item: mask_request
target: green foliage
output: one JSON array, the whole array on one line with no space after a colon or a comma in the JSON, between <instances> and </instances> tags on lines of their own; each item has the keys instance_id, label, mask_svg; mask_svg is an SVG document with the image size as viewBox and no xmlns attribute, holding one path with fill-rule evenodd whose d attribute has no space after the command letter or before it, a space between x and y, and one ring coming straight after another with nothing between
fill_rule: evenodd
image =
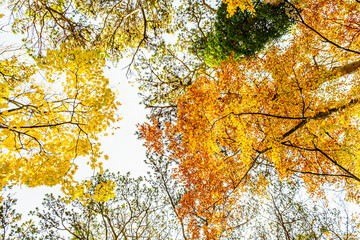
<instances>
[{"instance_id":1,"label":"green foliage","mask_svg":"<svg viewBox=\"0 0 360 240\"><path fill-rule=\"evenodd\" d=\"M17 212L15 208L17 200L9 194L2 201L0 207L0 238L10 240L20 240L18 239L27 240L33 240L36 233L37 233L37 229L32 221L21 222L21 214Z\"/></svg>"},{"instance_id":2,"label":"green foliage","mask_svg":"<svg viewBox=\"0 0 360 240\"><path fill-rule=\"evenodd\" d=\"M40 223L41 235L36 236L42 239L70 239L66 236L74 237L72 239L90 239L94 240L109 239L172 239L172 236L177 236L177 221L164 196L158 188L153 188L142 178L132 178L128 175L123 175L106 172L91 178L87 183L88 190L84 197L75 199L71 197L65 198L59 197L57 198L52 195L47 195L43 203L44 210L37 209L33 214L40 218ZM104 182L114 182L114 198L111 198L106 201L97 201L96 194Z\"/></svg>"},{"instance_id":3,"label":"green foliage","mask_svg":"<svg viewBox=\"0 0 360 240\"><path fill-rule=\"evenodd\" d=\"M95 48L105 53L107 57L115 61L122 57L129 48L136 48L144 45L150 39L169 31L167 27L171 20L171 1L135 0L118 1L114 0L105 1L85 0L71 0L67 1L59 0L46 1L40 0L21 1L7 0L4 2L11 11L13 20L12 28L15 33L27 34L23 40L30 53L32 53L35 57L42 54L44 50L49 47L53 48L65 42L70 43L75 46L91 48Z\"/></svg>"},{"instance_id":4,"label":"green foliage","mask_svg":"<svg viewBox=\"0 0 360 240\"><path fill-rule=\"evenodd\" d=\"M258 2L254 4L256 12L253 14L247 10L243 12L238 9L234 15L229 17L227 10L227 4L222 3L217 12L217 18L215 24L215 31L207 34L206 38L202 37L197 40L193 47L194 51L201 52L209 65L218 64L222 61L227 59L233 54L235 59L245 56L249 57L255 55L265 47L266 43L279 38L288 32L289 27L294 23L294 19L287 5L283 2L277 6Z\"/></svg>"},{"instance_id":5,"label":"green foliage","mask_svg":"<svg viewBox=\"0 0 360 240\"><path fill-rule=\"evenodd\" d=\"M167 35L162 39L150 39L149 43L144 48L139 50L134 64L137 76L136 81L139 85L140 95L143 99L142 103L151 110L152 114L168 120L174 118L176 114L176 98L185 93L187 87L193 83L198 75L202 73L211 74L214 70L205 64L202 55L196 53L191 51L191 47L194 43L193 40L201 37L205 37L205 33L211 31L212 24L215 20L216 13L205 6L203 1L199 0L181 0L178 5L174 3L172 7L174 17L168 27L175 34Z\"/></svg>"},{"instance_id":6,"label":"green foliage","mask_svg":"<svg viewBox=\"0 0 360 240\"><path fill-rule=\"evenodd\" d=\"M249 236L246 238L250 240L269 239L292 239L296 240L315 239L350 239L351 236L358 238L359 232L356 225L357 218L351 215L348 207L341 196L336 196L332 193L332 200L331 204L318 198L316 202L311 199L309 195L304 192L305 188L303 182L297 177L292 178L290 182L278 178L273 176L266 177L270 183L266 188L264 195L254 202L261 202L257 210L258 214L254 220L248 224L247 228Z\"/></svg>"},{"instance_id":7,"label":"green foliage","mask_svg":"<svg viewBox=\"0 0 360 240\"><path fill-rule=\"evenodd\" d=\"M77 199L57 197L48 194L44 200L42 210L37 209L30 214L38 217L40 221L34 221L21 222L21 215L15 210L16 200L9 195L2 203L0 209L0 239L49 240L58 239L62 240L77 239L90 240L113 239L187 239L182 220L177 218L176 208L180 202L184 189L173 180L171 162L166 158L155 156L148 156L148 163L153 171L150 181L142 178L131 178L129 174L125 175L107 173L93 177L88 182L89 191L86 199ZM358 239L357 218L351 215L346 204L336 197L337 201L333 201L330 208L324 201L313 202L304 191L302 184L299 178L294 178L292 182L281 181L269 171L264 172L266 180L272 180L268 186L259 186L262 190L262 194L258 195L249 193L243 196L241 203L237 208L228 210L229 214L237 212L239 217L229 224L227 229L223 229L218 239L231 240L246 239L250 240L285 239L303 240L308 239L334 239L338 237L342 239ZM106 201L98 201L93 197L98 186L107 181L115 182L115 197ZM251 177L251 181L257 182L256 177Z\"/></svg>"}]
</instances>

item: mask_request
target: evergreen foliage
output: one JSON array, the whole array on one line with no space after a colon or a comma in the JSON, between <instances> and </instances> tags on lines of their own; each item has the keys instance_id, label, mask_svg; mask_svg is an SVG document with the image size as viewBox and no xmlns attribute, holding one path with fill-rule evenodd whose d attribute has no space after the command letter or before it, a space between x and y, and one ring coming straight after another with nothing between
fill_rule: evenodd
<instances>
[{"instance_id":1,"label":"evergreen foliage","mask_svg":"<svg viewBox=\"0 0 360 240\"><path fill-rule=\"evenodd\" d=\"M198 39L194 45L195 51L201 51L207 63L211 64L219 64L221 60L226 60L232 55L237 59L244 56L250 57L255 55L257 52L262 50L268 42L279 38L288 32L290 26L295 22L291 12L284 1L276 6L258 2L254 4L256 12L254 14L247 10L243 12L238 8L234 15L230 17L227 11L227 4L222 3L217 12L217 18L215 24L215 31L208 33L207 37Z\"/></svg>"}]
</instances>

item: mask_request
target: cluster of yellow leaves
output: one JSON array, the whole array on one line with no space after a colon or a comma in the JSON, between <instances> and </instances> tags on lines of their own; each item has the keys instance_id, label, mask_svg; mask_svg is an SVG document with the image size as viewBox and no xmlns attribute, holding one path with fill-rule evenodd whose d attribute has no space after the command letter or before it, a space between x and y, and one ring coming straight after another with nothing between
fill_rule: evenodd
<instances>
[{"instance_id":1,"label":"cluster of yellow leaves","mask_svg":"<svg viewBox=\"0 0 360 240\"><path fill-rule=\"evenodd\" d=\"M5 100L9 95L11 90L12 91L23 82L28 82L31 76L34 75L35 71L33 66L27 66L26 64L19 62L18 58L14 56L14 57L0 61L0 91L1 95L0 102L0 107L6 106Z\"/></svg>"},{"instance_id":2,"label":"cluster of yellow leaves","mask_svg":"<svg viewBox=\"0 0 360 240\"><path fill-rule=\"evenodd\" d=\"M75 200L79 200L85 205L93 201L98 202L105 202L115 197L115 190L116 186L114 181L110 180L105 181L93 186L91 181L86 180L81 182L82 183L77 183L69 184L63 187L63 191L69 198L64 202L69 203Z\"/></svg>"},{"instance_id":3,"label":"cluster of yellow leaves","mask_svg":"<svg viewBox=\"0 0 360 240\"><path fill-rule=\"evenodd\" d=\"M61 45L58 50L47 50L47 56L39 60L36 66L25 67L27 76L33 75L14 85L8 84L10 92L1 92L1 98L5 100L1 103L0 120L0 130L1 134L0 143L0 186L11 184L23 184L30 186L64 184L71 182L78 166L74 161L79 156L90 156L89 163L93 169L102 167L98 160L102 154L97 136L108 128L110 124L119 120L116 114L118 104L115 100L115 93L108 87L109 82L103 75L103 68L105 63L99 52L93 49L86 50L65 45ZM8 73L16 78L16 74Z\"/></svg>"},{"instance_id":4,"label":"cluster of yellow leaves","mask_svg":"<svg viewBox=\"0 0 360 240\"><path fill-rule=\"evenodd\" d=\"M229 15L229 17L233 16L236 12L238 8L239 8L241 12L248 11L252 13L256 13L255 12L254 2L251 0L223 0L223 3L227 4L227 11ZM263 0L263 3L272 5L276 5L280 4L283 0Z\"/></svg>"},{"instance_id":5,"label":"cluster of yellow leaves","mask_svg":"<svg viewBox=\"0 0 360 240\"><path fill-rule=\"evenodd\" d=\"M217 239L232 218L231 211L243 191L251 190L256 194L257 184L266 184L265 180L255 183L250 181L252 170L259 166L275 167L281 178L289 178L294 174L301 174L311 194L321 194L320 188L323 183L334 183L347 189L349 197L360 203L359 187L360 183L360 132L359 120L360 102L359 59L360 40L357 36L360 22L358 3L349 1L321 0L317 1L300 1L294 6L301 10L302 24L297 24L286 42L281 46L273 46L255 59L244 59L223 63L217 70L216 76L203 75L198 78L177 101L177 121L167 124L163 132L163 138L167 140L170 158L179 162L175 177L184 184L188 190L181 201L181 206L178 210L181 217L187 218L192 239ZM157 141L151 138L147 141Z\"/></svg>"},{"instance_id":6,"label":"cluster of yellow leaves","mask_svg":"<svg viewBox=\"0 0 360 240\"><path fill-rule=\"evenodd\" d=\"M227 4L227 10L229 14L230 17L234 15L236 12L238 7L242 12L243 12L247 10L254 14L255 10L252 0L223 0L223 2Z\"/></svg>"}]
</instances>

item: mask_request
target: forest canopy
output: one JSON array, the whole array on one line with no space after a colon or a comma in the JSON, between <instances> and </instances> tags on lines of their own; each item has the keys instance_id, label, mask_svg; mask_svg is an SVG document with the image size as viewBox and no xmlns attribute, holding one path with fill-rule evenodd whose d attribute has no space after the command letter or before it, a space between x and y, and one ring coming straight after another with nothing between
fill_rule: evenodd
<instances>
[{"instance_id":1,"label":"forest canopy","mask_svg":"<svg viewBox=\"0 0 360 240\"><path fill-rule=\"evenodd\" d=\"M4 196L2 208L3 238L25 231L30 239L39 237L39 229L48 229L47 238L63 238L62 229L77 239L97 239L138 237L178 239L235 239L238 235L250 239L330 239L335 236L340 239L354 239L358 237L357 215L352 215L346 210L351 201L358 207L360 203L359 107L360 29L360 3L356 0L234 0L215 1L195 0L171 1L114 0L108 1L78 0L26 1L4 0L1 5L7 8L0 20L6 20L0 34L23 39L22 43L1 45L0 72L0 189L11 192L11 185L34 187L61 185L64 196L58 199L50 195L45 199L44 212L35 212L40 224L11 225L17 221L14 198ZM105 67L113 67L125 58L129 59L128 74L138 86L143 105L150 110L149 121L138 125L137 136L142 139L147 150L145 158L150 171L144 180L106 172L101 161L108 158L101 148L101 139L112 129L114 134L120 118L118 97L104 74ZM82 166L80 157L95 171L90 180L76 181L74 175ZM332 190L340 191L343 207L338 211L327 204ZM307 196L311 202L306 202L301 196ZM60 228L59 221L68 227Z\"/></svg>"},{"instance_id":2,"label":"forest canopy","mask_svg":"<svg viewBox=\"0 0 360 240\"><path fill-rule=\"evenodd\" d=\"M235 52L222 62L209 73L206 69L199 72L191 84L174 101L176 112L174 117L166 117L154 107L152 124L144 124L140 129L149 151L166 156L177 163L175 178L186 186L187 191L183 197L178 210L183 218L189 222L189 230L192 238L217 239L240 216L235 212L244 195L250 190L255 195L268 181L264 177L275 169L278 176L286 181L300 177L305 184L308 192L315 198L325 197L324 188L329 184L345 190L348 200L358 202L360 174L358 170L358 113L359 51L358 24L359 3L355 1L285 1L278 4L286 4L291 11L292 24L290 30L281 42L271 41L265 44L263 50L251 57L238 57ZM240 11L247 11L256 17L255 4L247 4L247 1L239 1ZM235 17L239 13L228 9L234 2L229 1L227 8L230 16Z\"/></svg>"}]
</instances>

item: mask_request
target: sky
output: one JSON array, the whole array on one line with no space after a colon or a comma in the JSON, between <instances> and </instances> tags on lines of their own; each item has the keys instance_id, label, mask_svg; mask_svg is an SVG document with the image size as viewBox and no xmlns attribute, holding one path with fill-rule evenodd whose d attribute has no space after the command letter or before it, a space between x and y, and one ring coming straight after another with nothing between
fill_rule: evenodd
<instances>
[{"instance_id":1,"label":"sky","mask_svg":"<svg viewBox=\"0 0 360 240\"><path fill-rule=\"evenodd\" d=\"M113 89L118 91L117 100L122 104L119 108L119 114L123 119L117 124L120 128L115 131L114 135L109 135L101 138L101 148L105 155L109 156L109 160L103 160L103 165L104 169L108 169L112 172L119 172L123 174L130 172L132 177L145 176L148 170L144 162L145 158L145 148L142 140L137 139L135 133L137 129L136 124L146 122L146 114L150 112L144 106L140 104L141 99L138 95L138 88L134 78L126 77L127 67L131 59L129 58L120 60L116 67L104 68L105 75L110 81L110 85ZM25 186L15 186L10 192L14 198L18 198L16 210L23 215L23 219L27 220L27 213L37 207L41 207L42 201L46 193L52 193L55 195L61 195L60 186L50 187L41 186L34 188L29 188ZM9 46L9 45L18 46L22 44L21 38L26 36L14 35L11 30L8 20L9 11L4 6L0 6L0 13L5 14L4 18L0 18L0 29L2 38L0 40L0 47ZM85 164L89 159L85 157L76 159L75 162L79 164L79 168L75 176L76 180L80 180L89 179L93 174L93 170Z\"/></svg>"},{"instance_id":2,"label":"sky","mask_svg":"<svg viewBox=\"0 0 360 240\"><path fill-rule=\"evenodd\" d=\"M105 74L109 78L114 90L118 90L118 101L122 104L119 109L119 115L123 118L117 125L121 128L116 130L114 135L109 135L101 139L102 151L110 158L103 162L104 169L108 169L113 172L119 172L123 174L130 172L133 177L144 176L148 170L144 162L145 156L145 149L143 145L143 141L139 140L135 134L136 128L136 124L145 122L148 111L138 103L142 100L138 95L138 89L135 83L128 83L135 81L126 77L127 68L123 68L128 65L129 59L124 59L118 63L118 67L114 67L105 70ZM41 203L46 193L52 193L56 195L60 194L59 187L42 187L30 188L23 186L12 189L13 197L18 199L16 210L23 214L23 219L27 218L27 213L37 207L41 207ZM87 159L85 158L75 160L79 165L79 169L76 176L79 181L91 177L93 171L86 165Z\"/></svg>"},{"instance_id":3,"label":"sky","mask_svg":"<svg viewBox=\"0 0 360 240\"><path fill-rule=\"evenodd\" d=\"M135 124L146 122L146 115L149 111L144 108L144 106L139 104L141 99L138 95L138 89L135 83L129 83L135 79L125 77L127 69L123 68L128 65L128 60L126 59L119 62L118 66L105 70L105 76L109 78L111 87L119 93L116 99L122 104L119 108L119 114L123 119L118 123L119 129L115 131L114 135L109 135L100 139L101 144L101 148L105 154L109 156L109 159L103 162L104 169L108 169L112 172L116 172L120 171L121 175L130 172L132 177L145 176L148 170L144 162L145 158L145 148L142 140L137 139L135 133L137 129ZM23 219L27 219L26 214L37 207L41 207L41 203L46 193L53 193L55 196L61 194L59 186L51 187L43 187L30 188L24 186L15 188L10 192L15 193L13 196L18 199L16 210L23 215ZM93 172L86 164L88 158L80 158L75 160L79 165L79 169L76 175L76 180L81 180L90 178Z\"/></svg>"}]
</instances>

